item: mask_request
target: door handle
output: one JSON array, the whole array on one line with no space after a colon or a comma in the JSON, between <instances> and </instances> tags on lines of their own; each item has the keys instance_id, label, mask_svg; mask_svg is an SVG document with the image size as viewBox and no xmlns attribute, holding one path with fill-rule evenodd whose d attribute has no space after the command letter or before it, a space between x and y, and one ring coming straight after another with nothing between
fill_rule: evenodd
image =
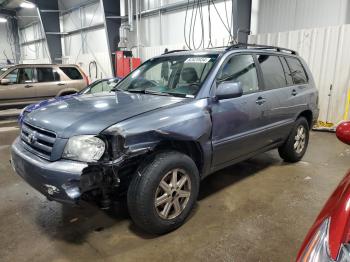
<instances>
[{"instance_id":1,"label":"door handle","mask_svg":"<svg viewBox=\"0 0 350 262\"><path fill-rule=\"evenodd\" d=\"M297 92L294 88L292 91L292 96L296 96L297 94Z\"/></svg>"},{"instance_id":2,"label":"door handle","mask_svg":"<svg viewBox=\"0 0 350 262\"><path fill-rule=\"evenodd\" d=\"M60 86L64 86L66 84L62 83L59 83L56 85Z\"/></svg>"},{"instance_id":3,"label":"door handle","mask_svg":"<svg viewBox=\"0 0 350 262\"><path fill-rule=\"evenodd\" d=\"M23 87L28 88L34 87L31 85L26 85Z\"/></svg>"},{"instance_id":4,"label":"door handle","mask_svg":"<svg viewBox=\"0 0 350 262\"><path fill-rule=\"evenodd\" d=\"M261 105L266 102L266 99L262 97L258 97L257 101L256 99L256 104Z\"/></svg>"}]
</instances>

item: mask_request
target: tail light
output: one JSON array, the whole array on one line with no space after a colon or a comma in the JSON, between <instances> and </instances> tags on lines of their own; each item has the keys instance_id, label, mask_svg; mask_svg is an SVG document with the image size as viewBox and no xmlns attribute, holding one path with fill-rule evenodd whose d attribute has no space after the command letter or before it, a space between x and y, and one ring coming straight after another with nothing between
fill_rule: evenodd
<instances>
[{"instance_id":1,"label":"tail light","mask_svg":"<svg viewBox=\"0 0 350 262\"><path fill-rule=\"evenodd\" d=\"M91 83L90 82L89 78L81 68L80 69L81 74L82 73L84 81L85 81L87 86Z\"/></svg>"}]
</instances>

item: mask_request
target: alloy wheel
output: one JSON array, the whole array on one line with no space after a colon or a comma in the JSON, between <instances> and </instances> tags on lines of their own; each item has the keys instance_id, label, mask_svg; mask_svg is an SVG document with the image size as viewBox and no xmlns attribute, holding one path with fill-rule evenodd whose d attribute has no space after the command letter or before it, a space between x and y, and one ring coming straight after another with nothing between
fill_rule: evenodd
<instances>
[{"instance_id":1,"label":"alloy wheel","mask_svg":"<svg viewBox=\"0 0 350 262\"><path fill-rule=\"evenodd\" d=\"M306 140L306 131L304 127L302 125L297 128L297 133L295 137L294 148L294 149L296 152L296 153L300 154L303 150L305 146Z\"/></svg>"},{"instance_id":2,"label":"alloy wheel","mask_svg":"<svg viewBox=\"0 0 350 262\"><path fill-rule=\"evenodd\" d=\"M168 220L173 219L180 215L186 207L191 195L191 181L189 175L184 170L180 169L174 169L165 174L165 175L161 180L156 191L154 205L156 209L158 214L162 219L166 219Z\"/></svg>"}]
</instances>

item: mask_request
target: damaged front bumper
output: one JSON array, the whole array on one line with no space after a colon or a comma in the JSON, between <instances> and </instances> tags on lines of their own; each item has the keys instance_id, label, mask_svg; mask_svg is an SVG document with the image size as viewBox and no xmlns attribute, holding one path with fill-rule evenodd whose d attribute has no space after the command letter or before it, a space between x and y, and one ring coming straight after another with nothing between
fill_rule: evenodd
<instances>
[{"instance_id":1,"label":"damaged front bumper","mask_svg":"<svg viewBox=\"0 0 350 262\"><path fill-rule=\"evenodd\" d=\"M24 148L21 140L17 137L11 148L11 159L12 165L16 172L21 177L34 188L44 195L49 199L64 203L76 204L82 193L80 188L83 171L89 166L85 163L67 160L62 160L51 162L43 159L31 153Z\"/></svg>"}]
</instances>

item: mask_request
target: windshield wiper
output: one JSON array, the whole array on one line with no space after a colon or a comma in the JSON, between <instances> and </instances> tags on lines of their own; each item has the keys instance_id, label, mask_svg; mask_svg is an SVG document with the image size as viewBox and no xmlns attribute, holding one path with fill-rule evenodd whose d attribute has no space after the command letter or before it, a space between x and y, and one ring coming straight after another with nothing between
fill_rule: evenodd
<instances>
[{"instance_id":1,"label":"windshield wiper","mask_svg":"<svg viewBox=\"0 0 350 262\"><path fill-rule=\"evenodd\" d=\"M161 92L152 90L142 89L132 89L128 90L124 90L131 93L136 93L149 94L156 95L165 96L169 96L169 94L165 92Z\"/></svg>"},{"instance_id":2,"label":"windshield wiper","mask_svg":"<svg viewBox=\"0 0 350 262\"><path fill-rule=\"evenodd\" d=\"M166 92L162 92L151 90L145 90L146 95L147 94L151 94L164 96L168 96L171 95Z\"/></svg>"},{"instance_id":3,"label":"windshield wiper","mask_svg":"<svg viewBox=\"0 0 350 262\"><path fill-rule=\"evenodd\" d=\"M165 93L172 96L186 98L187 96L187 94L174 92L167 92Z\"/></svg>"}]
</instances>

